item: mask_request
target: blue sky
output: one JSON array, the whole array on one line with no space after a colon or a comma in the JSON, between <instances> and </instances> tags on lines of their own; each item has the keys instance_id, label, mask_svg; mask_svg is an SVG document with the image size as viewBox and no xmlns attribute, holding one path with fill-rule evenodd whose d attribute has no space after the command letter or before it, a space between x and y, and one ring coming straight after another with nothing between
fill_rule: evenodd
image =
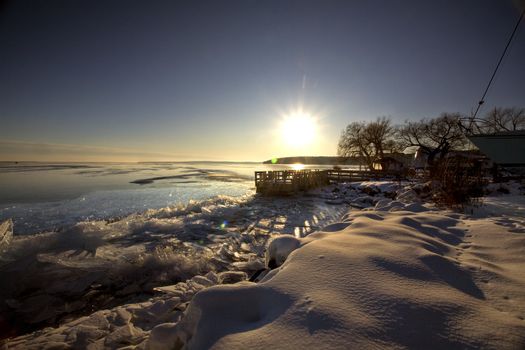
<instances>
[{"instance_id":1,"label":"blue sky","mask_svg":"<svg viewBox=\"0 0 525 350\"><path fill-rule=\"evenodd\" d=\"M421 1L257 1L253 0L223 1L44 1L7 1L0 12L0 122L0 160L175 160L198 159L221 160L264 160L275 156L335 154L338 137L345 125L356 120L372 120L379 116L390 116L397 124L409 119L437 116L442 112L469 113L476 105L520 12L515 2L502 0ZM523 23L486 99L485 111L494 106L525 106L525 31ZM316 142L299 149L286 148L277 130L282 116L300 107L318 119Z\"/></svg>"}]
</instances>

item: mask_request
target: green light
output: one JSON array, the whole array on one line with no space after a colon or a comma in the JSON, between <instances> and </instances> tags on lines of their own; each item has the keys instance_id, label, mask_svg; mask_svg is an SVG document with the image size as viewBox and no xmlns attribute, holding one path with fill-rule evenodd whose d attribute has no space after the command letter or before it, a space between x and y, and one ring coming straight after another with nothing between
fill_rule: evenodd
<instances>
[{"instance_id":1,"label":"green light","mask_svg":"<svg viewBox=\"0 0 525 350\"><path fill-rule=\"evenodd\" d=\"M272 158L271 161L272 164L276 164L278 162L278 158Z\"/></svg>"}]
</instances>

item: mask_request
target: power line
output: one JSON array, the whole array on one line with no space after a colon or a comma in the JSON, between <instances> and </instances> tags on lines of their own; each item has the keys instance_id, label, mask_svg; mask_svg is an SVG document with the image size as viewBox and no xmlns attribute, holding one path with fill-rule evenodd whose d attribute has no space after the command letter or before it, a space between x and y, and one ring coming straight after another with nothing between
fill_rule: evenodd
<instances>
[{"instance_id":1,"label":"power line","mask_svg":"<svg viewBox=\"0 0 525 350\"><path fill-rule=\"evenodd\" d=\"M489 89L499 68L504 57L513 39L519 25L524 16L525 12L525 8L521 14L508 41L502 53L496 66L480 100L477 107L472 119L475 119L478 112L481 106L485 101L484 100Z\"/></svg>"}]
</instances>

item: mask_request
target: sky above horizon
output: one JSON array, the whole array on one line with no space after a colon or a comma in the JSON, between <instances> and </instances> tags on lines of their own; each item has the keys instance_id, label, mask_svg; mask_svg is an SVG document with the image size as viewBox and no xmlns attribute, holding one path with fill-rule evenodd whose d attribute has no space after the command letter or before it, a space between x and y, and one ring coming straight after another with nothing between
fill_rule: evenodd
<instances>
[{"instance_id":1,"label":"sky above horizon","mask_svg":"<svg viewBox=\"0 0 525 350\"><path fill-rule=\"evenodd\" d=\"M228 1L120 1L18 0L0 2L0 160L83 161L130 161L215 160L260 161L276 157L303 155L335 155L340 132L350 122L390 116L394 123L437 116L443 112L469 113L475 108L520 13L520 7L511 0L411 1L322 1L296 0L264 1L250 0ZM525 29L522 23L486 99L482 114L495 106L525 107ZM293 145L283 142L279 129L283 118L298 109L312 116L317 124L314 143Z\"/></svg>"}]
</instances>

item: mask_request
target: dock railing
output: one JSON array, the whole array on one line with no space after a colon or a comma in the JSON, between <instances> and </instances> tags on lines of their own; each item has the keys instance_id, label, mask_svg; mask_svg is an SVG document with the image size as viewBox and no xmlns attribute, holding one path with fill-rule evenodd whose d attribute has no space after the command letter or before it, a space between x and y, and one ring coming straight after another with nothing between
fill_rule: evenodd
<instances>
[{"instance_id":1,"label":"dock railing","mask_svg":"<svg viewBox=\"0 0 525 350\"><path fill-rule=\"evenodd\" d=\"M270 194L284 194L307 190L333 183L360 181L365 181L384 178L401 179L402 175L401 172L344 170L333 169L325 170L317 170L306 169L304 170L289 170L267 171L259 171L255 172L255 183L257 193Z\"/></svg>"}]
</instances>

